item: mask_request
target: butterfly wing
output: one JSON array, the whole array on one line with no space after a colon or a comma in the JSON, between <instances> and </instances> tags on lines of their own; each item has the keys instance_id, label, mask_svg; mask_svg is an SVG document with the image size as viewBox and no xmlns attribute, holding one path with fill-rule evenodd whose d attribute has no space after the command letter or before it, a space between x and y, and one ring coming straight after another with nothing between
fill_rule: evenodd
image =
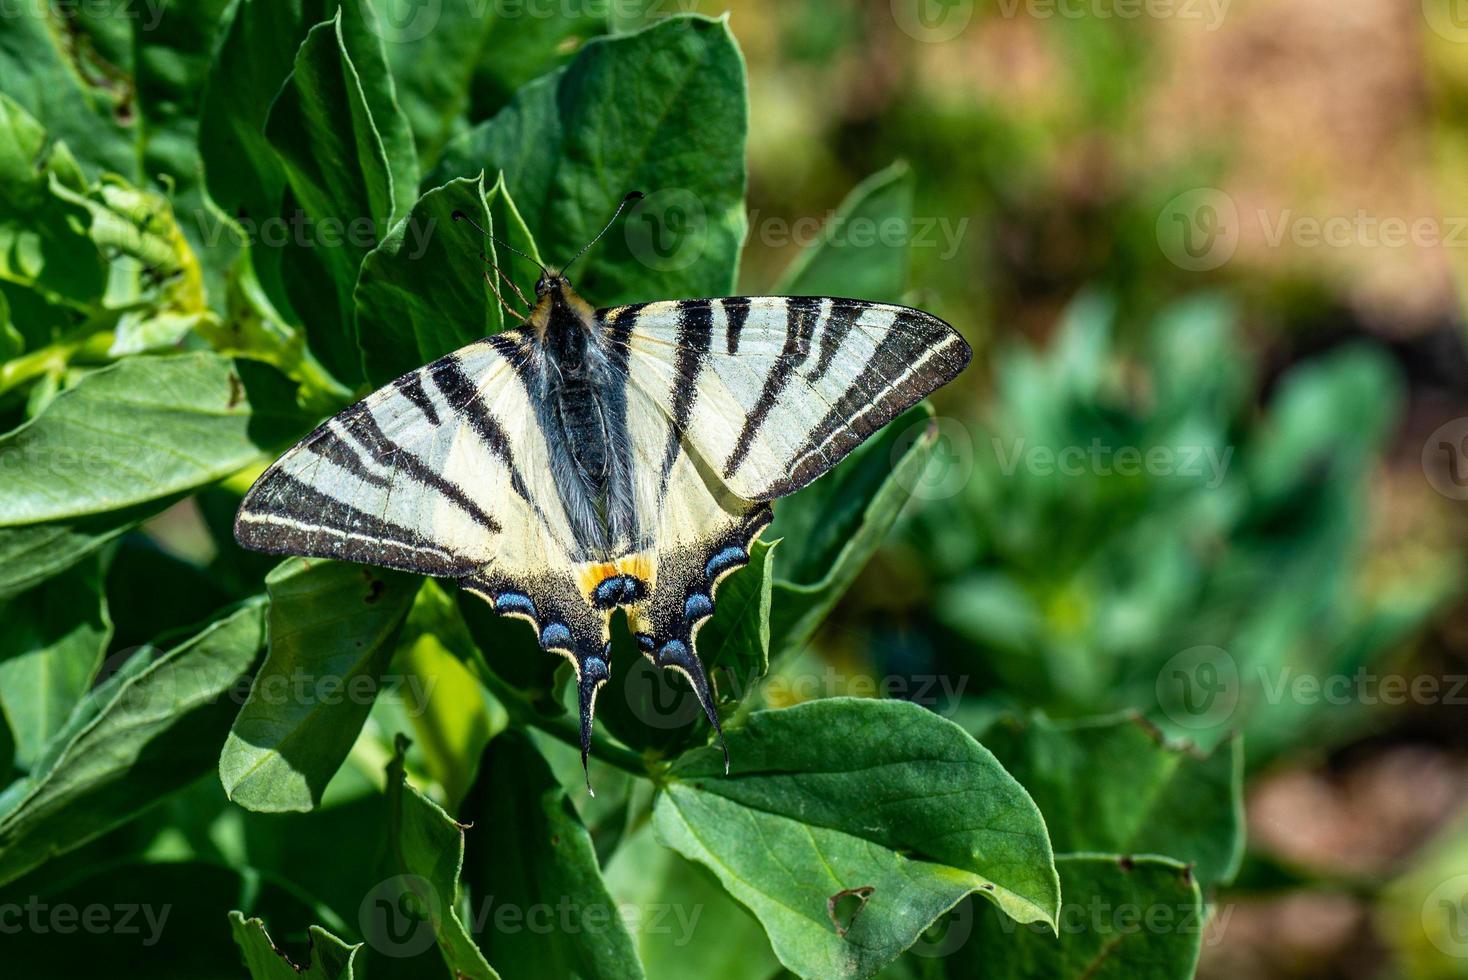
<instances>
[{"instance_id":1,"label":"butterfly wing","mask_svg":"<svg viewBox=\"0 0 1468 980\"><path fill-rule=\"evenodd\" d=\"M715 727L719 725L694 645L697 629L713 613L715 588L723 577L747 562L751 541L771 519L769 501L805 487L893 418L959 373L972 355L967 343L946 323L919 310L833 298L751 297L647 304L602 310L598 315L625 361L629 441L638 456L634 464L637 511L656 516L645 529L644 552L655 571L652 590L632 608L632 624L640 646L657 664L685 671Z\"/></svg>"},{"instance_id":2,"label":"butterfly wing","mask_svg":"<svg viewBox=\"0 0 1468 980\"><path fill-rule=\"evenodd\" d=\"M467 346L389 384L321 425L269 468L245 496L236 519L235 536L242 545L262 552L345 559L453 579L490 601L497 612L530 620L544 649L567 656L575 664L584 703L591 705L597 687L607 678L608 610L596 608L586 597L577 541L551 476L553 451L538 422L527 366L534 345L516 330Z\"/></svg>"}]
</instances>

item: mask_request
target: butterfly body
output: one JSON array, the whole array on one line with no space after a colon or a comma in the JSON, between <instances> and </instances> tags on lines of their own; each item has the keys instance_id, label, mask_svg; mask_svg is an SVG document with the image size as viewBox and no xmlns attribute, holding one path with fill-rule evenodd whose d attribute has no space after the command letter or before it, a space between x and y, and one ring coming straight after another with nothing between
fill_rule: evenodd
<instances>
[{"instance_id":1,"label":"butterfly body","mask_svg":"<svg viewBox=\"0 0 1468 980\"><path fill-rule=\"evenodd\" d=\"M256 550L361 561L453 579L503 613L530 621L543 649L566 656L576 668L585 758L597 690L610 675L610 614L623 607L640 650L657 665L686 675L716 731L720 725L709 683L695 651L697 631L713 612L717 584L749 562L749 548L772 517L770 501L808 485L893 417L957 374L970 358L968 344L942 320L909 308L824 297L746 297L652 303L595 310L560 276L546 272L536 287L536 304L519 328L479 341L399 378L320 426L264 473L242 503L235 527L238 541Z\"/></svg>"}]
</instances>

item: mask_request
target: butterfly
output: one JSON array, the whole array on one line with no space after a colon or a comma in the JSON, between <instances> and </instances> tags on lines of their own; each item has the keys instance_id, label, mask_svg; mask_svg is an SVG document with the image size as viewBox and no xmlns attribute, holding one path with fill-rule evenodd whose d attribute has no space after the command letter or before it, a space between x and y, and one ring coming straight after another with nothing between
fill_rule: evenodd
<instances>
[{"instance_id":1,"label":"butterfly","mask_svg":"<svg viewBox=\"0 0 1468 980\"><path fill-rule=\"evenodd\" d=\"M532 307L519 326L470 344L402 376L320 425L266 470L243 498L233 531L241 545L257 551L348 560L449 579L490 603L495 612L529 621L543 649L569 658L576 677L583 767L589 753L596 695L610 675L610 616L624 608L638 647L655 665L683 673L722 743L722 732L709 681L695 650L699 628L712 615L719 583L750 561L750 546L772 519L771 502L809 485L892 419L956 376L970 362L971 348L948 323L915 308L831 297L765 296L663 301L596 309L574 291L564 273L542 267Z\"/></svg>"}]
</instances>

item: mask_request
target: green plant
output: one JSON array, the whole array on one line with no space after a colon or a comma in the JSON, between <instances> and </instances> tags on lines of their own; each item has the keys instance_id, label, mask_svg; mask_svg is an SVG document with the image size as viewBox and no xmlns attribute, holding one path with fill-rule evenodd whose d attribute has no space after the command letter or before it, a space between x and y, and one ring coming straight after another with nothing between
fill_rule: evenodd
<instances>
[{"instance_id":1,"label":"green plant","mask_svg":"<svg viewBox=\"0 0 1468 980\"><path fill-rule=\"evenodd\" d=\"M875 976L1189 976L1198 955L1207 888L1233 875L1240 840L1236 743L1204 761L1126 718L1095 723L1104 739L1035 719L994 733L998 757L955 723L906 701L833 697L779 710L766 705L770 666L797 657L892 526L935 441L930 411L917 408L804 493L782 503L750 566L730 580L700 641L719 692L734 769L728 778L689 690L649 671L621 630L591 756L595 799L582 794L565 665L539 652L527 630L431 580L324 561L265 562L234 547L229 520L250 478L319 419L380 382L505 324L478 249L448 218L462 209L530 256L567 257L629 188L651 190L648 204L577 266L577 289L600 304L732 292L744 229L744 63L725 22L687 15L589 42L559 68L578 36L615 28L589 15L522 22L447 2L437 30L409 39L380 26L366 5L246 0L168 7L155 27L25 10L0 24L0 195L0 410L14 427L0 438L0 595L6 629L0 641L0 903L170 909L141 953L119 926L63 942L34 926L5 951L9 969L91 969L106 956L110 975L237 976L239 954L254 978L296 975L265 931L290 945L307 976L665 976L699 967L720 975ZM823 241L794 266L783 286L898 300L906 282L906 250ZM844 211L910 221L913 176L899 166L858 187ZM1166 925L1128 926L1120 911L1166 910ZM1113 821L1093 827L1079 800L1103 800ZM1141 791L1165 805L1128 812ZM1120 744L1127 766L1101 765Z\"/></svg>"}]
</instances>

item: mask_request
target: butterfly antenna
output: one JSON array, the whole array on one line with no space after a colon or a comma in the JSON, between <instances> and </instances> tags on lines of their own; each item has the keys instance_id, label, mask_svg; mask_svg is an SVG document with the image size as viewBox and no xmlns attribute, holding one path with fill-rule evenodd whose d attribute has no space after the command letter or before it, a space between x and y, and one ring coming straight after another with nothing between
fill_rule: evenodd
<instances>
[{"instance_id":1,"label":"butterfly antenna","mask_svg":"<svg viewBox=\"0 0 1468 980\"><path fill-rule=\"evenodd\" d=\"M632 202L643 199L644 195L641 191L632 191L627 194L618 205L613 214L601 231L569 262L559 270L564 275L565 271L578 260L609 231L624 209Z\"/></svg>"},{"instance_id":2,"label":"butterfly antenna","mask_svg":"<svg viewBox=\"0 0 1468 980\"><path fill-rule=\"evenodd\" d=\"M526 259L536 265L544 275L548 270L535 258L501 240L489 233L463 211L456 210L451 213L454 221L466 221L486 238L509 251Z\"/></svg>"}]
</instances>

